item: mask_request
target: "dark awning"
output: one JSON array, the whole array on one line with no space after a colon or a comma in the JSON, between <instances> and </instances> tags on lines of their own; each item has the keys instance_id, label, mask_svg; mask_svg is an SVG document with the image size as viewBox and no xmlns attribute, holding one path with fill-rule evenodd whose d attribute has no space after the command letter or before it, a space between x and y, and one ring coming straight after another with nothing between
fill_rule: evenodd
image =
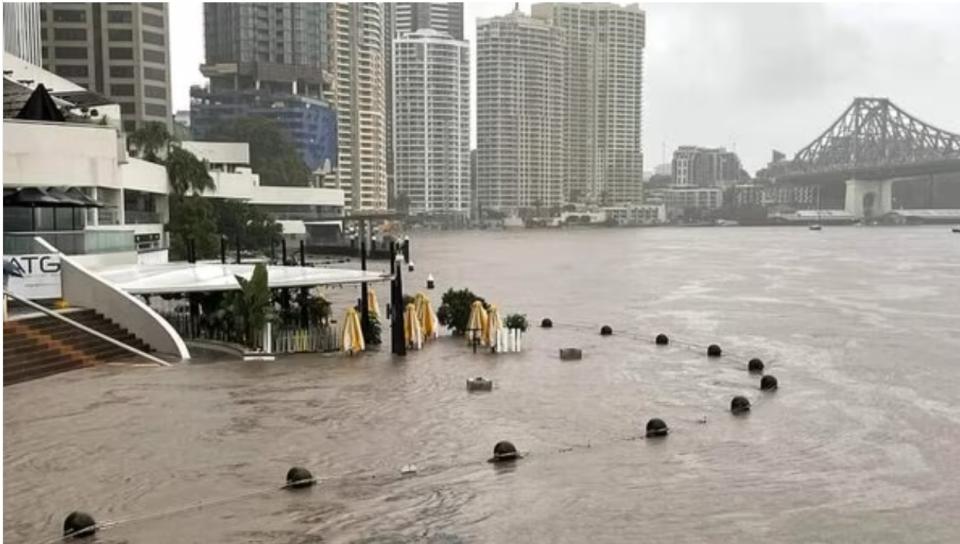
<instances>
[{"instance_id":1,"label":"dark awning","mask_svg":"<svg viewBox=\"0 0 960 544\"><path fill-rule=\"evenodd\" d=\"M65 119L53 99L47 91L43 84L39 84L30 96L21 111L17 114L16 118L28 120L64 122Z\"/></svg>"},{"instance_id":2,"label":"dark awning","mask_svg":"<svg viewBox=\"0 0 960 544\"><path fill-rule=\"evenodd\" d=\"M76 188L66 190L53 188L48 190L40 187L27 187L16 189L9 193L4 192L4 206L14 207L49 208L79 208L102 207L103 204L89 198Z\"/></svg>"}]
</instances>

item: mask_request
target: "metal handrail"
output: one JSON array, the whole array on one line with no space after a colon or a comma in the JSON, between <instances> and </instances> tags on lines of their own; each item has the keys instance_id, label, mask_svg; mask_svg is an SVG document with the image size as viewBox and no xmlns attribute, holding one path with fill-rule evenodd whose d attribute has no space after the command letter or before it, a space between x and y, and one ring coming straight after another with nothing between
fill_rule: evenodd
<instances>
[{"instance_id":1,"label":"metal handrail","mask_svg":"<svg viewBox=\"0 0 960 544\"><path fill-rule=\"evenodd\" d=\"M4 295L13 299L45 314L60 320L76 328L88 333L128 351L162 366L171 366L170 363L148 353L142 351L117 340L66 317L56 312L54 312L32 301L14 294L4 289Z\"/></svg>"}]
</instances>

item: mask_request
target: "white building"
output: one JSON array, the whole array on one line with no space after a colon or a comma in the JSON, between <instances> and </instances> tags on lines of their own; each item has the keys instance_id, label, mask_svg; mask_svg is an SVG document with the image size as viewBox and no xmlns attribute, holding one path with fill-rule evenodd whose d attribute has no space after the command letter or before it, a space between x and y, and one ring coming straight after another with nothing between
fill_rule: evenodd
<instances>
[{"instance_id":1,"label":"white building","mask_svg":"<svg viewBox=\"0 0 960 544\"><path fill-rule=\"evenodd\" d=\"M512 213L524 208L550 207L561 204L564 175L564 73L563 32L557 27L515 11L509 15L477 20L477 188L479 204L483 209L492 209Z\"/></svg>"},{"instance_id":2,"label":"white building","mask_svg":"<svg viewBox=\"0 0 960 544\"><path fill-rule=\"evenodd\" d=\"M215 186L214 190L203 193L203 197L241 200L255 206L271 216L282 225L285 234L304 234L310 224L325 224L342 216L344 208L344 192L338 189L310 187L266 186L260 184L259 175L253 172L250 166L249 147L248 143L183 141L180 145L200 159L207 161L210 174Z\"/></svg>"},{"instance_id":3,"label":"white building","mask_svg":"<svg viewBox=\"0 0 960 544\"><path fill-rule=\"evenodd\" d=\"M666 209L663 204L645 204L641 205L631 205L604 207L603 210L606 214L607 220L622 226L651 225L663 223L667 221Z\"/></svg>"},{"instance_id":4,"label":"white building","mask_svg":"<svg viewBox=\"0 0 960 544\"><path fill-rule=\"evenodd\" d=\"M723 193L720 188L710 187L682 187L676 186L663 191L664 202L666 206L668 218L672 219L684 215L690 210L713 210L721 208L723 204Z\"/></svg>"},{"instance_id":5,"label":"white building","mask_svg":"<svg viewBox=\"0 0 960 544\"><path fill-rule=\"evenodd\" d=\"M532 16L563 29L564 95L564 151L565 159L564 192L568 200L595 203L638 203L642 201L643 173L643 157L641 144L642 126L643 55L645 43L645 14L636 3L625 7L610 3L544 3L532 5Z\"/></svg>"},{"instance_id":6,"label":"white building","mask_svg":"<svg viewBox=\"0 0 960 544\"><path fill-rule=\"evenodd\" d=\"M124 135L121 130L118 106L54 74L5 53L3 143L3 183L5 191L29 187L68 189L75 187L89 197L101 203L102 207L85 209L4 207L4 255L21 253L30 249L32 237L41 231L53 244L63 246L65 252L80 254L95 254L113 251L139 251L144 259L165 260L165 238L163 227L168 218L168 184L166 170L161 166L128 156ZM54 91L51 96L61 109L75 114L65 122L21 120L12 117L29 95L40 84ZM86 108L85 115L71 100L96 105Z\"/></svg>"},{"instance_id":7,"label":"white building","mask_svg":"<svg viewBox=\"0 0 960 544\"><path fill-rule=\"evenodd\" d=\"M450 35L430 29L423 29L394 40L394 115L393 124L395 197L402 193L409 197L409 213L445 214L452 213L469 214L470 206L470 122L469 51L467 42L453 39Z\"/></svg>"},{"instance_id":8,"label":"white building","mask_svg":"<svg viewBox=\"0 0 960 544\"><path fill-rule=\"evenodd\" d=\"M381 3L331 3L333 14L332 34L334 86L332 99L337 110L338 152L335 186L345 192L346 204L352 211L387 209L387 172L385 50L384 35L384 9Z\"/></svg>"}]
</instances>

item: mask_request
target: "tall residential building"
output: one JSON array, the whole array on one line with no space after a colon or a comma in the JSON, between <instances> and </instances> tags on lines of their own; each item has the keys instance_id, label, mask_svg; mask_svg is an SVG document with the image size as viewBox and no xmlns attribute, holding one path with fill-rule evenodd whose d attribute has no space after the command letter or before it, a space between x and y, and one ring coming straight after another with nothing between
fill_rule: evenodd
<instances>
[{"instance_id":1,"label":"tall residential building","mask_svg":"<svg viewBox=\"0 0 960 544\"><path fill-rule=\"evenodd\" d=\"M457 213L467 217L470 211L470 84L469 71L470 59L468 43L432 29L421 29L396 39L394 43L393 75L395 108L393 122L395 197L403 192L408 198L410 213L445 214Z\"/></svg>"},{"instance_id":2,"label":"tall residential building","mask_svg":"<svg viewBox=\"0 0 960 544\"><path fill-rule=\"evenodd\" d=\"M563 30L515 11L509 15L477 20L477 105L478 199L481 208L512 212L561 204L564 173L564 75Z\"/></svg>"},{"instance_id":3,"label":"tall residential building","mask_svg":"<svg viewBox=\"0 0 960 544\"><path fill-rule=\"evenodd\" d=\"M30 63L38 66L42 65L41 45L40 2L9 2L2 5L4 41L4 50Z\"/></svg>"},{"instance_id":4,"label":"tall residential building","mask_svg":"<svg viewBox=\"0 0 960 544\"><path fill-rule=\"evenodd\" d=\"M124 129L131 132L146 122L161 122L171 127L170 69L168 11L166 3L42 3L40 11L43 67L88 89L109 97L120 104Z\"/></svg>"},{"instance_id":5,"label":"tall residential building","mask_svg":"<svg viewBox=\"0 0 960 544\"><path fill-rule=\"evenodd\" d=\"M741 178L741 164L737 155L722 148L705 148L693 146L681 146L673 154L672 170L674 184L678 186L695 187L727 187L739 182Z\"/></svg>"},{"instance_id":6,"label":"tall residential building","mask_svg":"<svg viewBox=\"0 0 960 544\"><path fill-rule=\"evenodd\" d=\"M217 125L234 119L254 116L272 119L284 128L310 170L319 174L329 174L337 163L337 114L327 100L333 96L332 51L330 41L331 5L326 3L262 3L204 3L205 50L206 58L200 70L209 80L209 86L191 88L191 128L195 138L207 138Z\"/></svg>"},{"instance_id":7,"label":"tall residential building","mask_svg":"<svg viewBox=\"0 0 960 544\"><path fill-rule=\"evenodd\" d=\"M395 195L394 184L394 152L392 123L393 119L393 69L392 65L393 55L393 40L417 30L428 28L445 33L458 40L464 40L464 11L462 2L437 3L419 2L384 3L385 17L385 51L386 73L387 135L387 169L389 193L391 198Z\"/></svg>"},{"instance_id":8,"label":"tall residential building","mask_svg":"<svg viewBox=\"0 0 960 544\"><path fill-rule=\"evenodd\" d=\"M346 207L355 210L387 209L386 129L385 28L383 3L329 3L333 13L330 42L333 48L333 65L334 81L333 100L337 111L338 133L338 158L336 186L345 191Z\"/></svg>"},{"instance_id":9,"label":"tall residential building","mask_svg":"<svg viewBox=\"0 0 960 544\"><path fill-rule=\"evenodd\" d=\"M565 94L565 195L569 200L597 203L634 203L642 201L643 160L641 143L642 115L643 53L645 43L645 14L636 3L626 7L608 3L543 3L532 6L532 16L548 22L565 30L564 59L566 70L563 86Z\"/></svg>"}]
</instances>

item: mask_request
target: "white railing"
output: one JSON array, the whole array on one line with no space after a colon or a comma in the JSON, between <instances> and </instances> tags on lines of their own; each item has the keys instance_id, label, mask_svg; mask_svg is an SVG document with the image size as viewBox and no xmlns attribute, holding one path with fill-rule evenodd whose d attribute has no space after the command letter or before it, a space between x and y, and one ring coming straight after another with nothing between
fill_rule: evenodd
<instances>
[{"instance_id":1,"label":"white railing","mask_svg":"<svg viewBox=\"0 0 960 544\"><path fill-rule=\"evenodd\" d=\"M145 358L161 366L171 366L170 363L150 354L123 343L115 339L66 317L63 315L48 309L34 302L4 290L4 295L28 306L48 316L53 317L89 334L90 334L141 357Z\"/></svg>"}]
</instances>

